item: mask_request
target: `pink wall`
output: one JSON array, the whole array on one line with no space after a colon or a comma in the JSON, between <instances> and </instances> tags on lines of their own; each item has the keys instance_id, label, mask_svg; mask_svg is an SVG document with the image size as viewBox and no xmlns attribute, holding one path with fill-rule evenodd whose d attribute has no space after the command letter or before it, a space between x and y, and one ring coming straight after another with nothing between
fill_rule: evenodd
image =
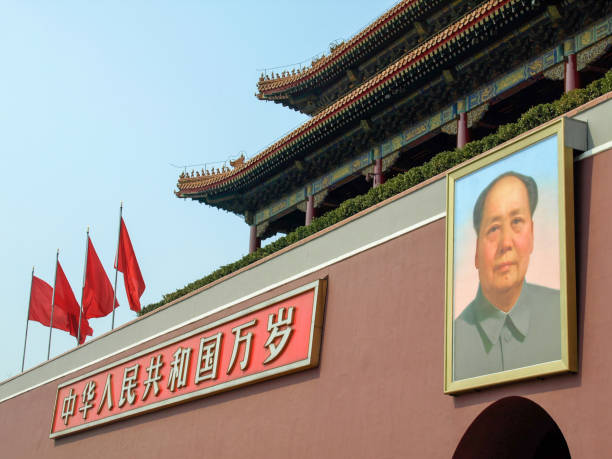
<instances>
[{"instance_id":1,"label":"pink wall","mask_svg":"<svg viewBox=\"0 0 612 459\"><path fill-rule=\"evenodd\" d=\"M470 423L486 406L507 395L519 395L537 402L555 419L565 436L573 457L603 457L612 450L612 399L607 392L612 362L607 350L612 322L612 309L608 292L612 279L612 239L609 235L612 186L612 151L576 163L576 230L580 373L510 385L454 397L443 395L444 247L444 220L438 221L235 307L224 315L271 298L320 277L329 276L328 295L319 368L273 380L122 421L54 441L48 438L57 381L0 404L0 441L3 446L3 457L61 458L74 457L153 457L380 458L412 457L449 458ZM134 350L134 352L206 323L198 322ZM102 362L78 374L108 363ZM207 323L222 316L206 318ZM61 380L72 379L76 373Z\"/></svg>"}]
</instances>

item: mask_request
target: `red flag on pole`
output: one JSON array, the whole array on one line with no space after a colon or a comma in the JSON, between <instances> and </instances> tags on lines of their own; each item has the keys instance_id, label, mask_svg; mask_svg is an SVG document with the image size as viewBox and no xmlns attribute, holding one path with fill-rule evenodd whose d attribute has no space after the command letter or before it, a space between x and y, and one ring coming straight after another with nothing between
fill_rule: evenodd
<instances>
[{"instance_id":1,"label":"red flag on pole","mask_svg":"<svg viewBox=\"0 0 612 459\"><path fill-rule=\"evenodd\" d=\"M46 326L50 326L51 322L52 299L53 289L48 283L33 275L32 282L30 300L29 319L40 323ZM71 333L71 320L68 314L61 306L53 308L53 328L66 331Z\"/></svg>"},{"instance_id":2,"label":"red flag on pole","mask_svg":"<svg viewBox=\"0 0 612 459\"><path fill-rule=\"evenodd\" d=\"M36 321L46 326L50 326L51 306L52 300L53 288L47 283L41 279L35 276L32 276L29 309L29 320Z\"/></svg>"},{"instance_id":3,"label":"red flag on pole","mask_svg":"<svg viewBox=\"0 0 612 459\"><path fill-rule=\"evenodd\" d=\"M58 309L62 309L67 316L69 332L72 336L77 337L80 312L80 308L68 281L58 261L57 268L55 291L54 329ZM93 336L93 331L84 315L81 319L81 330L80 345L84 342L86 336Z\"/></svg>"},{"instance_id":4,"label":"red flag on pole","mask_svg":"<svg viewBox=\"0 0 612 459\"><path fill-rule=\"evenodd\" d=\"M131 242L126 226L122 217L120 220L120 228L118 252L115 267L118 271L123 272L125 287L129 303L131 309L138 312L141 308L140 302L140 298L146 287Z\"/></svg>"},{"instance_id":5,"label":"red flag on pole","mask_svg":"<svg viewBox=\"0 0 612 459\"><path fill-rule=\"evenodd\" d=\"M86 272L83 293L83 314L86 319L104 317L113 311L114 292L111 284L93 246L90 238L88 236L87 261ZM118 306L117 302L114 306Z\"/></svg>"}]
</instances>

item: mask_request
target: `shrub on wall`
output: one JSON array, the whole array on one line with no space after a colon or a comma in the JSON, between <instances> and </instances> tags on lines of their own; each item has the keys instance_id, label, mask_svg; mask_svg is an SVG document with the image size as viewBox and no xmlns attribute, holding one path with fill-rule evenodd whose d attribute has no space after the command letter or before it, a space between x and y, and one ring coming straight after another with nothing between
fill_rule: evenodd
<instances>
[{"instance_id":1,"label":"shrub on wall","mask_svg":"<svg viewBox=\"0 0 612 459\"><path fill-rule=\"evenodd\" d=\"M605 76L582 89L577 89L566 94L556 101L535 106L528 110L515 122L500 126L496 132L478 140L473 141L458 149L440 152L427 162L392 178L380 186L371 189L365 194L346 200L337 208L313 220L310 225L300 227L283 237L234 262L219 268L201 279L197 280L174 292L164 295L161 301L148 305L141 310L140 316L199 288L223 277L336 223L341 221L386 199L412 187L465 161L571 110L612 90L612 71L608 71Z\"/></svg>"}]
</instances>

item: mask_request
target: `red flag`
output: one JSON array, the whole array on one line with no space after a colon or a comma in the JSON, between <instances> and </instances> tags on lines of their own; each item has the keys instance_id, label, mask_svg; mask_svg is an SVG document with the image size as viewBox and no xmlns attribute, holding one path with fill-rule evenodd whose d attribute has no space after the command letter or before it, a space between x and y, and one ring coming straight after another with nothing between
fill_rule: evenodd
<instances>
[{"instance_id":1,"label":"red flag","mask_svg":"<svg viewBox=\"0 0 612 459\"><path fill-rule=\"evenodd\" d=\"M120 232L119 239L118 254L115 266L124 276L125 287L131 309L138 312L141 308L140 302L140 298L146 287L136 258L126 226L122 217L120 223Z\"/></svg>"},{"instance_id":2,"label":"red flag","mask_svg":"<svg viewBox=\"0 0 612 459\"><path fill-rule=\"evenodd\" d=\"M29 309L29 320L34 320L46 326L50 326L50 322L51 308L53 288L47 283L41 279L35 276L32 276Z\"/></svg>"},{"instance_id":3,"label":"red flag","mask_svg":"<svg viewBox=\"0 0 612 459\"><path fill-rule=\"evenodd\" d=\"M35 276L32 276L32 287L30 291L30 312L28 319L39 322L47 327L51 325L51 300L53 296L53 288L43 280ZM57 328L68 331L67 329L62 327L64 321L60 320L56 321L54 316L53 325Z\"/></svg>"},{"instance_id":4,"label":"red flag","mask_svg":"<svg viewBox=\"0 0 612 459\"><path fill-rule=\"evenodd\" d=\"M113 308L114 291L111 284L92 244L91 240L88 236L87 263L85 281L83 293L83 312L86 319L103 317L112 312ZM120 305L116 302L115 307Z\"/></svg>"},{"instance_id":5,"label":"red flag","mask_svg":"<svg viewBox=\"0 0 612 459\"><path fill-rule=\"evenodd\" d=\"M78 333L78 327L80 312L80 308L68 281L58 261L57 266L55 289L55 300L54 325L55 329L55 314L58 309L62 310L67 314L69 333L73 336L77 337ZM79 345L85 341L85 337L93 335L93 331L84 315L82 315L81 320L80 338Z\"/></svg>"},{"instance_id":6,"label":"red flag","mask_svg":"<svg viewBox=\"0 0 612 459\"><path fill-rule=\"evenodd\" d=\"M53 308L53 328L66 331L70 333L72 329L71 320L67 312L60 307L52 307L53 288L48 283L33 275L31 289L29 313L29 320L34 320L46 326L51 326L51 314ZM78 318L74 318L74 323L78 323Z\"/></svg>"}]
</instances>

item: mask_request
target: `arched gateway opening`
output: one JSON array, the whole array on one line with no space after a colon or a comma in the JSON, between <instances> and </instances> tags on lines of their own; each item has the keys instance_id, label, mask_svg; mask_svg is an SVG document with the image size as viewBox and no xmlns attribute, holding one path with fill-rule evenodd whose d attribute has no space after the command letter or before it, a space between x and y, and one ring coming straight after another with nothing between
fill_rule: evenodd
<instances>
[{"instance_id":1,"label":"arched gateway opening","mask_svg":"<svg viewBox=\"0 0 612 459\"><path fill-rule=\"evenodd\" d=\"M551 416L541 407L532 401L522 397L513 396L501 399L491 405L481 412L465 432L453 456L454 459L478 458L483 459L494 458L498 459L507 458L549 458L562 459L571 457L563 434Z\"/></svg>"}]
</instances>

